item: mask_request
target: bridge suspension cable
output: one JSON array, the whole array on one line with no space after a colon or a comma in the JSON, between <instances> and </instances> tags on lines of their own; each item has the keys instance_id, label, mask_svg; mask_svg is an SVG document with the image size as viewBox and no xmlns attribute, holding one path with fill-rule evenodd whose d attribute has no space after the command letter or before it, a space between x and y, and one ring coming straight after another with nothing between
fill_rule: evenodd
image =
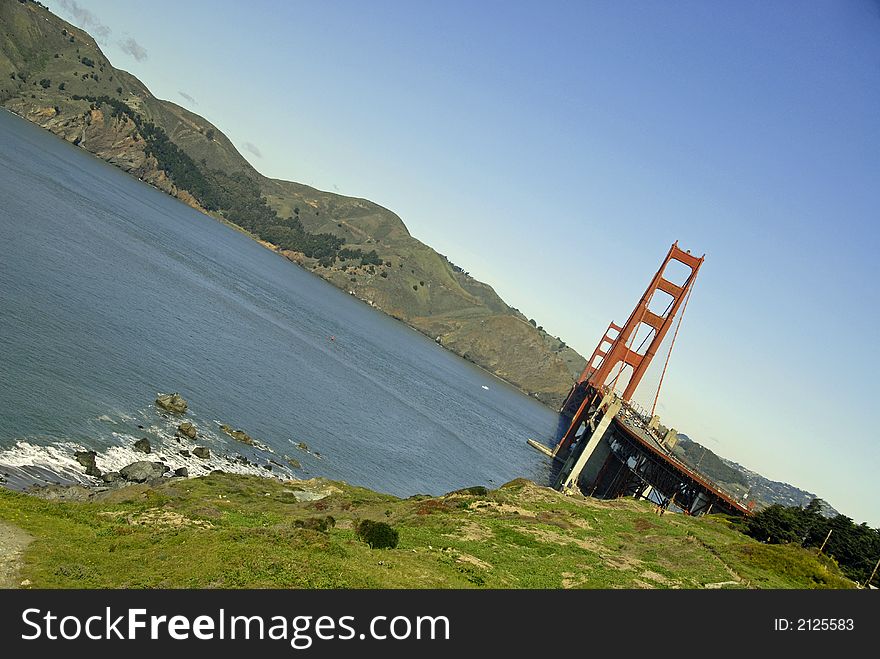
<instances>
[{"instance_id":1,"label":"bridge suspension cable","mask_svg":"<svg viewBox=\"0 0 880 659\"><path fill-rule=\"evenodd\" d=\"M695 281L688 290L673 336L660 377L651 410L651 417L655 416L654 415L663 381L668 365L673 347L686 310L691 293L692 293Z\"/></svg>"}]
</instances>

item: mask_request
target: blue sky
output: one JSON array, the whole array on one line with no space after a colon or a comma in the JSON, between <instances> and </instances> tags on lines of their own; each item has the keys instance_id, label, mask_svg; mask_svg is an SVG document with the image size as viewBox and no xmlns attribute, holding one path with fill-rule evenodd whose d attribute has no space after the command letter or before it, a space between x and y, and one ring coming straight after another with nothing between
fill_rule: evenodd
<instances>
[{"instance_id":1,"label":"blue sky","mask_svg":"<svg viewBox=\"0 0 880 659\"><path fill-rule=\"evenodd\" d=\"M218 125L261 173L379 202L399 214L414 235L495 288L504 299L587 355L611 319L623 323L673 241L706 257L666 375L659 409L664 421L750 469L817 493L857 521L880 527L880 511L871 486L880 467L880 432L871 412L877 408L880 222L880 6L876 0L789 2L174 2L133 3L104 0L51 0L51 10L96 34L114 65L138 75L156 95L184 105ZM639 397L650 407L657 372L641 386Z\"/></svg>"}]
</instances>

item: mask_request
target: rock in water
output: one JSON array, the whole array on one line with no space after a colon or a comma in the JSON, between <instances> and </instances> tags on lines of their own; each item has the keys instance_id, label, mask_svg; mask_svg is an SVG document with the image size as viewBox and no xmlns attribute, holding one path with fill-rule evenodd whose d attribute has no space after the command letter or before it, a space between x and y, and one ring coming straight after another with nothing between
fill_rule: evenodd
<instances>
[{"instance_id":1,"label":"rock in water","mask_svg":"<svg viewBox=\"0 0 880 659\"><path fill-rule=\"evenodd\" d=\"M96 464L96 455L97 455L95 451L76 451L74 455L75 459L83 466L87 468Z\"/></svg>"},{"instance_id":2,"label":"rock in water","mask_svg":"<svg viewBox=\"0 0 880 659\"><path fill-rule=\"evenodd\" d=\"M135 449L144 453L151 453L151 444L147 438L142 438L134 443L134 447Z\"/></svg>"},{"instance_id":3,"label":"rock in water","mask_svg":"<svg viewBox=\"0 0 880 659\"><path fill-rule=\"evenodd\" d=\"M221 430L237 441L253 446L254 445L254 441L248 434L241 430L234 430L229 426L225 424L220 426Z\"/></svg>"},{"instance_id":4,"label":"rock in water","mask_svg":"<svg viewBox=\"0 0 880 659\"><path fill-rule=\"evenodd\" d=\"M181 467L174 470L174 476L178 477L182 477L184 478L188 477L188 469L185 467Z\"/></svg>"},{"instance_id":5,"label":"rock in water","mask_svg":"<svg viewBox=\"0 0 880 659\"><path fill-rule=\"evenodd\" d=\"M139 461L128 465L120 470L120 475L126 480L132 482L143 482L163 476L170 468L160 462Z\"/></svg>"},{"instance_id":6,"label":"rock in water","mask_svg":"<svg viewBox=\"0 0 880 659\"><path fill-rule=\"evenodd\" d=\"M159 394L155 402L161 408L174 413L182 414L186 412L188 407L186 400L181 397L177 392L173 394Z\"/></svg>"},{"instance_id":7,"label":"rock in water","mask_svg":"<svg viewBox=\"0 0 880 659\"><path fill-rule=\"evenodd\" d=\"M85 469L85 474L98 478L102 477L102 473L96 465L96 451L78 451L74 454L76 459Z\"/></svg>"},{"instance_id":8,"label":"rock in water","mask_svg":"<svg viewBox=\"0 0 880 659\"><path fill-rule=\"evenodd\" d=\"M190 439L195 439L197 435L197 429L192 423L188 422L182 422L178 427L177 431L179 435L188 437Z\"/></svg>"},{"instance_id":9,"label":"rock in water","mask_svg":"<svg viewBox=\"0 0 880 659\"><path fill-rule=\"evenodd\" d=\"M210 450L206 447L197 447L192 450L192 454L199 458L206 459L210 458Z\"/></svg>"}]
</instances>

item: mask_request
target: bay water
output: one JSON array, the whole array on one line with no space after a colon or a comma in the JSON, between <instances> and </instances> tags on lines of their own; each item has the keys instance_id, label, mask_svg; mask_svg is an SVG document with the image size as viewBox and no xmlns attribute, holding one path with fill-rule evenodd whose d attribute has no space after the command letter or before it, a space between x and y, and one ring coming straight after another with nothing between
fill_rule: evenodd
<instances>
[{"instance_id":1,"label":"bay water","mask_svg":"<svg viewBox=\"0 0 880 659\"><path fill-rule=\"evenodd\" d=\"M192 476L216 469L297 478L325 476L401 496L442 493L472 484L494 487L519 476L546 483L549 461L524 443L529 436L550 442L559 419L550 409L442 348L428 338L349 295L230 228L16 116L0 110L0 473L10 487L48 481L88 481L72 453L85 449L98 451L98 466L107 472L139 459L162 459L172 468L186 466ZM198 426L197 440L180 442L173 436L180 419L160 412L153 402L159 392L179 392L190 404L185 418ZM221 422L244 430L259 443L251 447L235 441L219 429ZM146 436L154 447L150 457L134 451L132 444ZM209 461L180 453L197 445L210 448Z\"/></svg>"}]
</instances>

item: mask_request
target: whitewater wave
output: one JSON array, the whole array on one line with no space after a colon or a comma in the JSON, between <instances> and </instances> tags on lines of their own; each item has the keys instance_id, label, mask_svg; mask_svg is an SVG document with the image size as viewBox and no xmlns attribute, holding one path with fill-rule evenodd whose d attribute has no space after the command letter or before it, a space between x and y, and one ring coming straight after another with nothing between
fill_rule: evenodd
<instances>
[{"instance_id":1,"label":"whitewater wave","mask_svg":"<svg viewBox=\"0 0 880 659\"><path fill-rule=\"evenodd\" d=\"M162 442L147 454L132 447L136 437L120 433L112 433L120 440L118 444L96 452L96 465L103 472L119 471L125 466L138 461L158 461L167 465L171 472L185 466L190 477L205 475L217 470L232 473L273 477L283 480L292 480L297 478L288 467L274 460L256 464L254 460L240 453L230 452L211 445L215 442L178 442L172 438L167 442ZM6 486L15 489L24 489L32 485L51 484L71 484L92 485L99 484L100 480L87 476L74 455L78 451L84 451L89 449L78 442L64 441L48 444L40 444L25 440L18 440L13 446L0 450L0 471ZM209 458L203 460L191 452L197 446L206 446L210 452Z\"/></svg>"}]
</instances>

